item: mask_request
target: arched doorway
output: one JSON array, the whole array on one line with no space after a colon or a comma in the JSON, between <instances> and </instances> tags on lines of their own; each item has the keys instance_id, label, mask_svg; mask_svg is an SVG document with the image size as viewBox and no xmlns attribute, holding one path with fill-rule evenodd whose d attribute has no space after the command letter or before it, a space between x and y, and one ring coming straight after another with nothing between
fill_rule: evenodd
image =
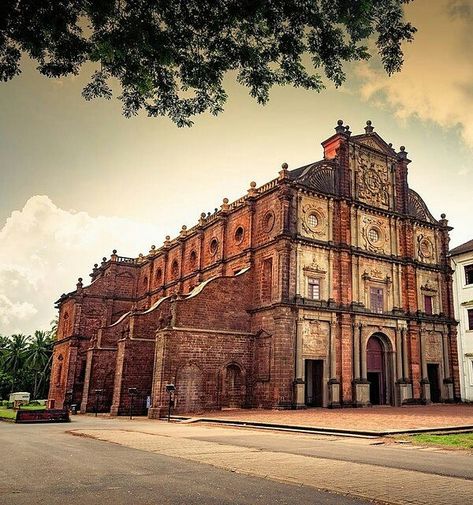
<instances>
[{"instance_id":1,"label":"arched doorway","mask_svg":"<svg viewBox=\"0 0 473 505\"><path fill-rule=\"evenodd\" d=\"M370 402L374 405L383 405L387 403L387 387L386 389L387 376L386 357L385 348L379 336L374 335L369 338L367 345L367 379L370 384Z\"/></svg>"},{"instance_id":2,"label":"arched doorway","mask_svg":"<svg viewBox=\"0 0 473 505\"><path fill-rule=\"evenodd\" d=\"M242 371L239 365L235 363L231 363L224 369L223 394L223 399L222 406L229 408L239 408L243 407L245 396L244 379Z\"/></svg>"}]
</instances>

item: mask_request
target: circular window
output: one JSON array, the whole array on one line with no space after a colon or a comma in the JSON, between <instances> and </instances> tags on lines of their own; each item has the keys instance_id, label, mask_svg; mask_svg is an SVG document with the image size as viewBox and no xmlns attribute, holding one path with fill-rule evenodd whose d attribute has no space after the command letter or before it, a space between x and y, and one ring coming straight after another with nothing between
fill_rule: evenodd
<instances>
[{"instance_id":1,"label":"circular window","mask_svg":"<svg viewBox=\"0 0 473 505\"><path fill-rule=\"evenodd\" d=\"M376 243L379 241L380 237L380 235L377 229L375 228L370 228L368 231L368 240L372 243Z\"/></svg>"},{"instance_id":2,"label":"circular window","mask_svg":"<svg viewBox=\"0 0 473 505\"><path fill-rule=\"evenodd\" d=\"M210 243L210 252L213 256L214 255L217 253L218 249L218 243L217 239L214 238Z\"/></svg>"},{"instance_id":3,"label":"circular window","mask_svg":"<svg viewBox=\"0 0 473 505\"><path fill-rule=\"evenodd\" d=\"M315 212L311 212L308 216L307 219L307 223L310 229L314 230L315 229L316 229L319 223L319 219L316 213Z\"/></svg>"},{"instance_id":4,"label":"circular window","mask_svg":"<svg viewBox=\"0 0 473 505\"><path fill-rule=\"evenodd\" d=\"M239 244L243 241L244 235L244 231L243 227L240 226L236 229L234 238L236 243Z\"/></svg>"},{"instance_id":5,"label":"circular window","mask_svg":"<svg viewBox=\"0 0 473 505\"><path fill-rule=\"evenodd\" d=\"M194 250L190 252L189 260L191 268L195 268L197 261L197 255L195 251Z\"/></svg>"},{"instance_id":6,"label":"circular window","mask_svg":"<svg viewBox=\"0 0 473 505\"><path fill-rule=\"evenodd\" d=\"M263 219L263 230L266 232L270 232L272 229L274 225L275 219L274 213L270 211L266 213Z\"/></svg>"}]
</instances>

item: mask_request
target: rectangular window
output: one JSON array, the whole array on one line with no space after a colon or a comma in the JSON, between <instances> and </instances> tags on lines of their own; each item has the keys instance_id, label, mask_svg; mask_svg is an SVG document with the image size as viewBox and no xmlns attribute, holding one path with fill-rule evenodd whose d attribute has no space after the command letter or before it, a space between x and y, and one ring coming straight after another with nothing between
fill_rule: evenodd
<instances>
[{"instance_id":1,"label":"rectangular window","mask_svg":"<svg viewBox=\"0 0 473 505\"><path fill-rule=\"evenodd\" d=\"M472 265L468 265L464 267L465 273L465 280L467 285L473 284L473 263Z\"/></svg>"},{"instance_id":2,"label":"rectangular window","mask_svg":"<svg viewBox=\"0 0 473 505\"><path fill-rule=\"evenodd\" d=\"M433 301L432 296L426 295L424 295L424 310L427 315L432 315L433 313Z\"/></svg>"},{"instance_id":3,"label":"rectangular window","mask_svg":"<svg viewBox=\"0 0 473 505\"><path fill-rule=\"evenodd\" d=\"M468 317L468 328L469 330L473 330L473 309L467 309Z\"/></svg>"},{"instance_id":4,"label":"rectangular window","mask_svg":"<svg viewBox=\"0 0 473 505\"><path fill-rule=\"evenodd\" d=\"M319 300L320 298L320 280L318 279L308 279L308 298L314 300Z\"/></svg>"},{"instance_id":5,"label":"rectangular window","mask_svg":"<svg viewBox=\"0 0 473 505\"><path fill-rule=\"evenodd\" d=\"M384 293L382 288L375 288L371 287L370 290L370 307L372 312L380 314L384 313Z\"/></svg>"}]
</instances>

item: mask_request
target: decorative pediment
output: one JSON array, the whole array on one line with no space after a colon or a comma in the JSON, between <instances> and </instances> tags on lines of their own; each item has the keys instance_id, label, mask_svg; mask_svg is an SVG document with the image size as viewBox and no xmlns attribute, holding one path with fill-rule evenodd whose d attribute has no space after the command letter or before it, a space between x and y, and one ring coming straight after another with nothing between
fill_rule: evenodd
<instances>
[{"instance_id":1,"label":"decorative pediment","mask_svg":"<svg viewBox=\"0 0 473 505\"><path fill-rule=\"evenodd\" d=\"M374 132L366 134L353 136L352 139L358 143L380 152L386 155L391 156L396 156L396 153L390 144L386 143L377 133Z\"/></svg>"},{"instance_id":2,"label":"decorative pediment","mask_svg":"<svg viewBox=\"0 0 473 505\"><path fill-rule=\"evenodd\" d=\"M303 269L306 272L317 273L322 274L326 274L326 270L319 266L315 259L314 259L311 264L304 266Z\"/></svg>"},{"instance_id":3,"label":"decorative pediment","mask_svg":"<svg viewBox=\"0 0 473 505\"><path fill-rule=\"evenodd\" d=\"M437 292L437 287L430 279L428 280L427 280L425 284L420 287L421 290L423 291L435 293Z\"/></svg>"},{"instance_id":4,"label":"decorative pediment","mask_svg":"<svg viewBox=\"0 0 473 505\"><path fill-rule=\"evenodd\" d=\"M392 280L390 276L386 275L383 274L380 270L376 269L373 269L369 272L365 270L361 276L364 281L367 281L380 283L388 285L392 283Z\"/></svg>"}]
</instances>

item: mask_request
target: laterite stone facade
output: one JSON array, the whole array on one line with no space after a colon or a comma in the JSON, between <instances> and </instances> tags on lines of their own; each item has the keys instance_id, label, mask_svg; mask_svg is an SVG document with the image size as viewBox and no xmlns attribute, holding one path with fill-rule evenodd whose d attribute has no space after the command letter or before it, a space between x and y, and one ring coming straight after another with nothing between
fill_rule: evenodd
<instances>
[{"instance_id":1,"label":"laterite stone facade","mask_svg":"<svg viewBox=\"0 0 473 505\"><path fill-rule=\"evenodd\" d=\"M174 413L184 413L223 408L257 408L354 407L378 404L395 405L459 400L459 386L456 329L453 310L452 274L447 257L450 228L444 214L439 221L432 216L420 196L408 187L408 158L404 147L397 152L378 135L368 121L364 134L354 135L339 121L333 136L323 142L324 159L291 171L285 163L277 178L258 188L253 182L244 197L230 204L226 198L216 213L202 214L196 226L189 229L183 226L177 238L166 237L164 244L135 259L118 256L116 252L94 267L89 286L80 279L74 291L58 299L59 325L54 351L50 395L57 405L77 403L82 411L100 411L120 415L133 411L159 417L168 410L169 398L165 384L175 384Z\"/></svg>"}]
</instances>

